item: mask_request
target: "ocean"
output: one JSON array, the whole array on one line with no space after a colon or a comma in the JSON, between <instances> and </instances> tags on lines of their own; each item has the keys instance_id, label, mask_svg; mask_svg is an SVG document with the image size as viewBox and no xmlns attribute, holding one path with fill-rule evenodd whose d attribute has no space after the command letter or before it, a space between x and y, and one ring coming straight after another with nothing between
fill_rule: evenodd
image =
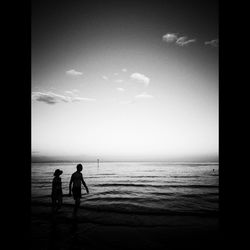
<instances>
[{"instance_id":1,"label":"ocean","mask_svg":"<svg viewBox=\"0 0 250 250\"><path fill-rule=\"evenodd\" d=\"M149 226L154 225L162 225L169 222L164 221L167 215L186 215L208 217L217 217L219 208L219 167L218 163L196 163L140 162L100 162L99 168L97 162L84 162L82 174L90 192L87 195L83 186L81 204L82 217L95 222L104 223L116 223L120 224ZM76 171L76 167L77 163L59 162L61 163L32 163L32 202L49 207L51 203L51 198L50 198L53 174L56 168L63 170L62 178L63 196L63 206L73 209L74 199L68 196L69 181L72 173Z\"/></svg>"}]
</instances>

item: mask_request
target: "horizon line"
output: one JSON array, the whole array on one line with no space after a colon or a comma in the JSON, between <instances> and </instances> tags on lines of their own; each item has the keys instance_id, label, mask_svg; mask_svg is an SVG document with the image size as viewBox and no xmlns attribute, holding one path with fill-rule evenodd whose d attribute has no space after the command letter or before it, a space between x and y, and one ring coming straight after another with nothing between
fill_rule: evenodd
<instances>
[{"instance_id":1,"label":"horizon line","mask_svg":"<svg viewBox=\"0 0 250 250\"><path fill-rule=\"evenodd\" d=\"M39 160L31 160L31 163L74 163L81 162L90 163L97 162L98 159L99 161L99 163L116 162L161 162L178 163L187 163L185 162L194 163L215 163L219 164L219 160L203 160L205 161L197 160L102 160L101 162L101 160L97 158L96 160Z\"/></svg>"}]
</instances>

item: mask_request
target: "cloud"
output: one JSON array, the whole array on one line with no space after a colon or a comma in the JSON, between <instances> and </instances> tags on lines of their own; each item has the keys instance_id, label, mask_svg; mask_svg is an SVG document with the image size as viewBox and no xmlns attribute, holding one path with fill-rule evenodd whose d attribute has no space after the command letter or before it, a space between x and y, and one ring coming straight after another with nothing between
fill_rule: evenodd
<instances>
[{"instance_id":1,"label":"cloud","mask_svg":"<svg viewBox=\"0 0 250 250\"><path fill-rule=\"evenodd\" d=\"M75 97L71 98L72 103L73 102L82 101L96 101L96 99L92 98L77 97Z\"/></svg>"},{"instance_id":2,"label":"cloud","mask_svg":"<svg viewBox=\"0 0 250 250\"><path fill-rule=\"evenodd\" d=\"M165 34L162 38L163 41L166 42L175 42L178 38L176 33L169 33Z\"/></svg>"},{"instance_id":3,"label":"cloud","mask_svg":"<svg viewBox=\"0 0 250 250\"><path fill-rule=\"evenodd\" d=\"M178 37L177 33L168 33L166 34L162 37L162 39L163 41L169 43L174 43L179 46L184 46L197 41L195 40L197 39L190 39L188 40L187 36L184 36Z\"/></svg>"},{"instance_id":4,"label":"cloud","mask_svg":"<svg viewBox=\"0 0 250 250\"><path fill-rule=\"evenodd\" d=\"M192 43L196 41L196 39L189 39L188 41L186 36L181 36L183 37L179 37L176 41L176 44L180 46L184 46L190 44L188 43Z\"/></svg>"},{"instance_id":5,"label":"cloud","mask_svg":"<svg viewBox=\"0 0 250 250\"><path fill-rule=\"evenodd\" d=\"M125 68L122 69L123 72L127 72L127 69Z\"/></svg>"},{"instance_id":6,"label":"cloud","mask_svg":"<svg viewBox=\"0 0 250 250\"><path fill-rule=\"evenodd\" d=\"M125 105L138 103L138 101L143 99L147 100L145 99L151 99L155 97L151 95L146 93L147 92L144 92L135 96L134 97L133 99L125 101L122 101L119 103Z\"/></svg>"},{"instance_id":7,"label":"cloud","mask_svg":"<svg viewBox=\"0 0 250 250\"><path fill-rule=\"evenodd\" d=\"M101 77L105 80L108 80L108 77L104 75Z\"/></svg>"},{"instance_id":8,"label":"cloud","mask_svg":"<svg viewBox=\"0 0 250 250\"><path fill-rule=\"evenodd\" d=\"M210 41L205 41L204 45L205 43L205 45L209 45L213 47L218 47L218 43L219 43L218 39L214 39Z\"/></svg>"},{"instance_id":9,"label":"cloud","mask_svg":"<svg viewBox=\"0 0 250 250\"><path fill-rule=\"evenodd\" d=\"M118 91L125 91L125 89L120 87L116 88Z\"/></svg>"},{"instance_id":10,"label":"cloud","mask_svg":"<svg viewBox=\"0 0 250 250\"><path fill-rule=\"evenodd\" d=\"M80 97L70 94L71 91L64 91L67 92L70 96L56 94L52 92L48 92L44 93L40 92L32 92L32 99L36 101L43 102L51 105L62 102L70 103L68 102L86 101L95 101L95 99L91 98L86 98Z\"/></svg>"},{"instance_id":11,"label":"cloud","mask_svg":"<svg viewBox=\"0 0 250 250\"><path fill-rule=\"evenodd\" d=\"M78 91L80 90L74 89L70 91L65 91L66 94L72 96L78 96L76 95L80 92Z\"/></svg>"},{"instance_id":12,"label":"cloud","mask_svg":"<svg viewBox=\"0 0 250 250\"><path fill-rule=\"evenodd\" d=\"M120 79L115 80L116 83L121 83L125 81L121 79Z\"/></svg>"},{"instance_id":13,"label":"cloud","mask_svg":"<svg viewBox=\"0 0 250 250\"><path fill-rule=\"evenodd\" d=\"M149 99L154 98L152 95L148 94L145 92L142 93L135 96L136 99Z\"/></svg>"},{"instance_id":14,"label":"cloud","mask_svg":"<svg viewBox=\"0 0 250 250\"><path fill-rule=\"evenodd\" d=\"M68 75L75 76L79 76L83 74L82 72L77 71L73 69L66 71L67 76Z\"/></svg>"},{"instance_id":15,"label":"cloud","mask_svg":"<svg viewBox=\"0 0 250 250\"><path fill-rule=\"evenodd\" d=\"M120 74L117 73L113 73L114 76L118 76Z\"/></svg>"},{"instance_id":16,"label":"cloud","mask_svg":"<svg viewBox=\"0 0 250 250\"><path fill-rule=\"evenodd\" d=\"M145 84L145 86L148 86L150 81L150 78L149 78L142 74L138 73L133 73L133 75L132 73L130 77L133 81L134 80L138 82L141 82Z\"/></svg>"},{"instance_id":17,"label":"cloud","mask_svg":"<svg viewBox=\"0 0 250 250\"><path fill-rule=\"evenodd\" d=\"M72 91L65 91L65 93L73 96L76 94Z\"/></svg>"},{"instance_id":18,"label":"cloud","mask_svg":"<svg viewBox=\"0 0 250 250\"><path fill-rule=\"evenodd\" d=\"M48 104L54 104L60 102L69 102L69 98L65 97L66 96L56 94L51 92L44 93L38 92L33 92L32 95L32 99L37 101L44 102Z\"/></svg>"}]
</instances>

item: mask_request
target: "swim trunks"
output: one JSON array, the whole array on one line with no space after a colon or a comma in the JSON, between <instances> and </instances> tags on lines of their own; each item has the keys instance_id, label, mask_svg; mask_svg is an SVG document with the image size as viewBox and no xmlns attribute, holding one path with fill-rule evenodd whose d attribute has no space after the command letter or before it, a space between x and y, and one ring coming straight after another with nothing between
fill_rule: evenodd
<instances>
[{"instance_id":1,"label":"swim trunks","mask_svg":"<svg viewBox=\"0 0 250 250\"><path fill-rule=\"evenodd\" d=\"M81 187L73 187L72 192L73 192L73 196L74 200L82 198L81 197Z\"/></svg>"}]
</instances>

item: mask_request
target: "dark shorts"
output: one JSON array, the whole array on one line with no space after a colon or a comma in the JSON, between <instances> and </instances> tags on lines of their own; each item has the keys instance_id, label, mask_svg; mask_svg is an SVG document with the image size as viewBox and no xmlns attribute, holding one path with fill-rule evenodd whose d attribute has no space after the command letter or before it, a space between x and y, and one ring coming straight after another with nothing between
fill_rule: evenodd
<instances>
[{"instance_id":1,"label":"dark shorts","mask_svg":"<svg viewBox=\"0 0 250 250\"><path fill-rule=\"evenodd\" d=\"M81 197L81 187L79 188L74 188L72 189L73 195L74 200L82 198Z\"/></svg>"}]
</instances>

